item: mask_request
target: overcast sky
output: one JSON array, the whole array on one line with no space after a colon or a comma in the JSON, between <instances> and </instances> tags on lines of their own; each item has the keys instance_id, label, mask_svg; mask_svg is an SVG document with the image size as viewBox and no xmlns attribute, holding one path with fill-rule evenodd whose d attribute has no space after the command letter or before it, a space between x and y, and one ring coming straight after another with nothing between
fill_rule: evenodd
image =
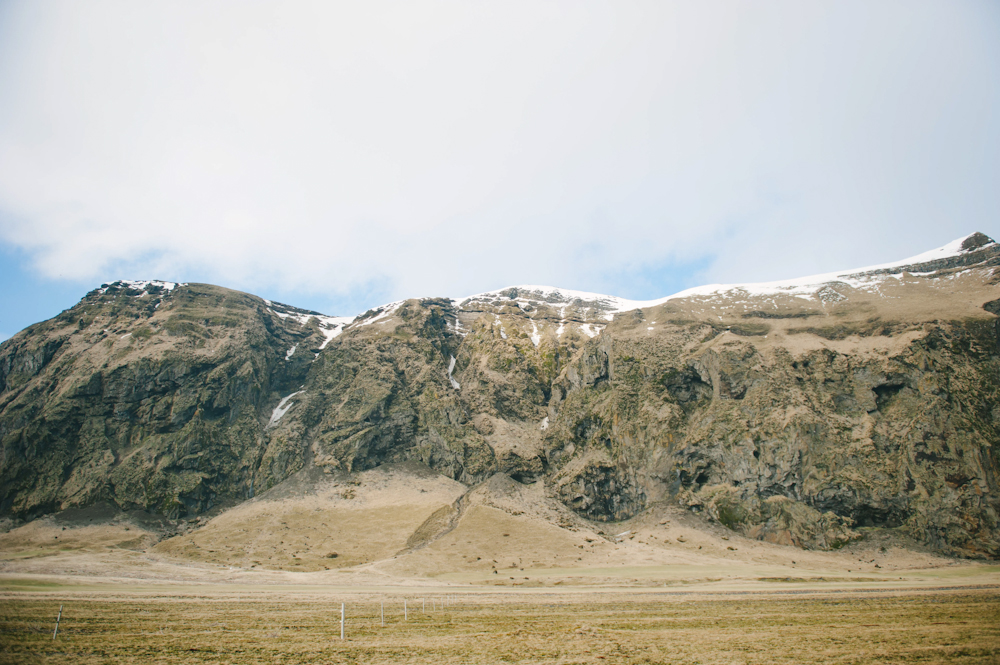
<instances>
[{"instance_id":1,"label":"overcast sky","mask_svg":"<svg viewBox=\"0 0 1000 665\"><path fill-rule=\"evenodd\" d=\"M895 260L936 247L976 230L1000 236L1000 3L994 1L804 2L469 2L54 2L0 2L0 334L0 339L68 307L94 286L119 278L207 281L340 316L403 297L459 296L518 283L547 284L637 298L659 297L701 283L768 280Z\"/></svg>"}]
</instances>

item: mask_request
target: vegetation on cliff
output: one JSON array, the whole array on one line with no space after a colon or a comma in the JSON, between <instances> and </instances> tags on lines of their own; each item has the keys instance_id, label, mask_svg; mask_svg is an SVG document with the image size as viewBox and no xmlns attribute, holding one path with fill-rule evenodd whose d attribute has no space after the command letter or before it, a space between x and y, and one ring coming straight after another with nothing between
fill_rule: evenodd
<instances>
[{"instance_id":1,"label":"vegetation on cliff","mask_svg":"<svg viewBox=\"0 0 1000 665\"><path fill-rule=\"evenodd\" d=\"M1000 334L996 243L975 241L952 259L824 283L808 298L799 293L703 292L621 312L612 300L520 287L457 302L446 299L408 300L341 321L215 286L150 282L103 285L67 311L0 344L0 514L21 519L102 501L179 518L243 501L309 466L328 473L364 471L389 462L419 461L464 485L475 485L501 472L523 483L544 482L545 491L585 518L600 521L626 520L658 502L678 503L751 537L807 548L838 548L872 527L899 529L943 553L974 557L1000 557Z\"/></svg>"}]
</instances>

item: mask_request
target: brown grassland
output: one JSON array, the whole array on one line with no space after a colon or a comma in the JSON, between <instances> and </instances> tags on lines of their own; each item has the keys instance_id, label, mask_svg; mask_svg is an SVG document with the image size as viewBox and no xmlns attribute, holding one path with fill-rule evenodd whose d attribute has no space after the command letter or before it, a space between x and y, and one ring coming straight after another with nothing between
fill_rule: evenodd
<instances>
[{"instance_id":1,"label":"brown grassland","mask_svg":"<svg viewBox=\"0 0 1000 665\"><path fill-rule=\"evenodd\" d=\"M136 516L92 509L47 516L0 533L0 665L64 663L426 663L436 665L511 663L1000 663L1000 567L993 562L950 559L887 530L865 530L864 538L834 551L809 550L752 539L673 506L656 506L626 523L600 524L578 520L544 496L541 485L486 483L472 490L434 474L380 468L351 477L290 482L271 495L192 522L182 533L164 535ZM345 640L340 639L340 603L346 604ZM60 605L64 608L58 637L52 635Z\"/></svg>"},{"instance_id":2,"label":"brown grassland","mask_svg":"<svg viewBox=\"0 0 1000 665\"><path fill-rule=\"evenodd\" d=\"M1000 663L1000 589L988 587L896 590L765 590L715 593L643 589L513 590L507 592L439 589L358 593L348 588L251 590L111 586L82 593L65 586L7 581L0 603L0 663L557 663ZM346 605L346 639L340 640L340 602ZM53 640L54 619L60 605L64 607L59 636ZM380 603L385 604L385 626L381 626ZM408 604L408 620L403 619L403 600Z\"/></svg>"}]
</instances>

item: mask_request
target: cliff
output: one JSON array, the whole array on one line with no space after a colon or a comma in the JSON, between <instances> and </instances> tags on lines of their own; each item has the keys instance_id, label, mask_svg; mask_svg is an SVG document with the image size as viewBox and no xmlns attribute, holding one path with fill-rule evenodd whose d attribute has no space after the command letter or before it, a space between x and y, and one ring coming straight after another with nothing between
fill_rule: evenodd
<instances>
[{"instance_id":1,"label":"cliff","mask_svg":"<svg viewBox=\"0 0 1000 665\"><path fill-rule=\"evenodd\" d=\"M470 487L501 472L522 483L542 482L546 492L587 520L624 520L657 503L680 504L751 537L807 548L833 549L859 537L864 527L895 528L947 555L1000 557L998 470L1000 466L1000 246L975 233L951 246L896 264L775 284L704 287L647 304L544 287L516 287L462 299L430 298L393 303L356 317L332 318L212 285L120 281L90 292L77 306L0 344L0 514L21 519L102 501L177 518L239 503L304 469L353 473L388 463L418 461Z\"/></svg>"}]
</instances>

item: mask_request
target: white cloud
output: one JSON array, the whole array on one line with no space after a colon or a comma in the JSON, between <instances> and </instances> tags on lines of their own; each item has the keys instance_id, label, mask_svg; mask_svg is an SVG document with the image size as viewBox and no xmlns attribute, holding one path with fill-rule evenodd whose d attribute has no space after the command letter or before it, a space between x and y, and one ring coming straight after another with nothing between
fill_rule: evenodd
<instances>
[{"instance_id":1,"label":"white cloud","mask_svg":"<svg viewBox=\"0 0 1000 665\"><path fill-rule=\"evenodd\" d=\"M1000 205L1000 10L987 3L907 3L906 13L890 3L465 3L7 3L0 13L0 206L0 239L31 251L43 275L95 280L110 271L180 280L192 273L245 289L344 293L385 282L386 296L457 295L514 282L551 283L630 294L630 276L650 266L709 258L704 280L763 279L899 258L975 230L995 233Z\"/></svg>"}]
</instances>

